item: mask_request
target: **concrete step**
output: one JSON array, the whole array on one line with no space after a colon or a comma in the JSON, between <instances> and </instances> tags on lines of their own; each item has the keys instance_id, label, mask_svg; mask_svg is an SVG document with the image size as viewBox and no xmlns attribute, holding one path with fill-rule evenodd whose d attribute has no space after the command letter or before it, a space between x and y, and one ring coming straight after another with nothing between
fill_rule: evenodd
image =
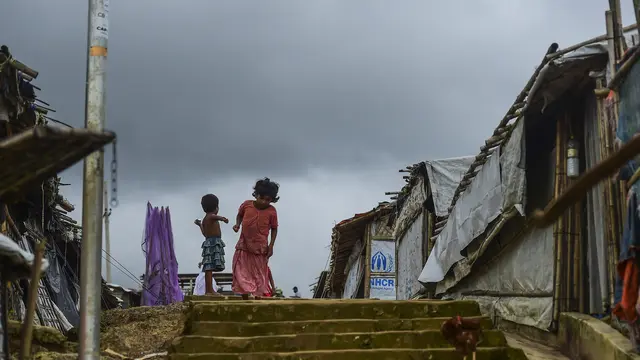
<instances>
[{"instance_id":1,"label":"concrete step","mask_svg":"<svg viewBox=\"0 0 640 360\"><path fill-rule=\"evenodd\" d=\"M409 349L447 348L452 347L442 335L439 329L418 331L392 331L372 333L320 333L246 337L221 337L190 335L179 337L171 344L172 353L192 353L213 352L222 353L289 352L319 350L376 349L394 348ZM486 330L484 334L484 341L478 345L484 347L506 347L507 342L502 332L495 330Z\"/></svg>"},{"instance_id":2,"label":"concrete step","mask_svg":"<svg viewBox=\"0 0 640 360\"><path fill-rule=\"evenodd\" d=\"M184 297L184 302L206 302L229 301L243 301L242 296L232 295L188 295ZM307 300L311 300L313 299L297 298L286 298L264 297L258 297L257 299L251 301L265 301L263 300L272 301L278 301L289 300L294 301Z\"/></svg>"},{"instance_id":3,"label":"concrete step","mask_svg":"<svg viewBox=\"0 0 640 360\"><path fill-rule=\"evenodd\" d=\"M269 322L274 321L294 321L336 319L405 319L460 316L481 316L478 304L472 301L402 301L358 300L352 301L336 300L314 301L282 300L278 301L248 301L192 302L187 321Z\"/></svg>"},{"instance_id":4,"label":"concrete step","mask_svg":"<svg viewBox=\"0 0 640 360\"><path fill-rule=\"evenodd\" d=\"M357 350L319 350L289 353L209 353L187 354L172 354L168 357L172 360L461 360L463 357L453 349L359 349ZM508 348L481 348L476 352L476 360L527 360L525 354L520 350Z\"/></svg>"},{"instance_id":5,"label":"concrete step","mask_svg":"<svg viewBox=\"0 0 640 360\"><path fill-rule=\"evenodd\" d=\"M326 320L269 322L257 323L210 321L193 321L185 330L185 334L192 335L215 336L232 336L243 337L315 333L362 333L388 331L403 331L418 330L439 329L442 323L450 317L435 317L433 318L403 319L388 319L374 320L368 319ZM493 325L489 317L470 317L482 320L482 328L486 330L491 329Z\"/></svg>"}]
</instances>

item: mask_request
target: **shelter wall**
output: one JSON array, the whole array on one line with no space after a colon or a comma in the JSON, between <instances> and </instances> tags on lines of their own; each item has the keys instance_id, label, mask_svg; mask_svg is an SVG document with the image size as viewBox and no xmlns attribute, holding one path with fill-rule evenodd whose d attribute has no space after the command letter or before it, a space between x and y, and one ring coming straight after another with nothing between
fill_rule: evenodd
<instances>
[{"instance_id":1,"label":"shelter wall","mask_svg":"<svg viewBox=\"0 0 640 360\"><path fill-rule=\"evenodd\" d=\"M356 298L359 286L362 280L364 264L363 241L358 241L354 247L350 256L346 269L346 279L342 295L342 298Z\"/></svg>"},{"instance_id":2,"label":"shelter wall","mask_svg":"<svg viewBox=\"0 0 640 360\"><path fill-rule=\"evenodd\" d=\"M422 215L417 217L407 230L402 237L398 238L396 246L398 250L397 259L398 264L397 277L397 300L408 300L422 289L422 284L417 280L424 265L423 249L426 245L425 220L426 211Z\"/></svg>"},{"instance_id":3,"label":"shelter wall","mask_svg":"<svg viewBox=\"0 0 640 360\"><path fill-rule=\"evenodd\" d=\"M533 229L509 245L494 261L475 271L461 282L449 295L454 298L468 299L478 301L484 314L493 318L497 317L521 324L547 330L551 324L553 316L554 250L553 227L542 229Z\"/></svg>"}]
</instances>

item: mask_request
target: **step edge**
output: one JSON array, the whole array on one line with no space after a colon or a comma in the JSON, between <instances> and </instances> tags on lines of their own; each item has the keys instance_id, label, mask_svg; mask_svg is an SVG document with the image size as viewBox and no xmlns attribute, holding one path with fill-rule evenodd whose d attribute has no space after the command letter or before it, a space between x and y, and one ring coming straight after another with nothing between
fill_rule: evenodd
<instances>
[{"instance_id":1,"label":"step edge","mask_svg":"<svg viewBox=\"0 0 640 360\"><path fill-rule=\"evenodd\" d=\"M443 320L443 321L453 318L449 316L442 317L434 317L412 318L393 318L371 319L326 319L295 320L287 321L286 320L280 321L251 322L241 321L216 321L206 320L202 321L196 320L191 321L194 324L225 324L223 325L239 324L252 326L264 324L267 325L288 324L305 323L328 323L363 322L396 321L426 321L430 320L432 321ZM489 316L467 316L464 318L486 320L491 320Z\"/></svg>"},{"instance_id":2,"label":"step edge","mask_svg":"<svg viewBox=\"0 0 640 360\"><path fill-rule=\"evenodd\" d=\"M241 339L250 340L254 340L258 338L294 338L298 336L334 336L339 335L360 336L372 334L379 335L400 335L417 334L440 333L440 329L426 329L424 330L394 330L388 331L366 332L356 332L334 333L325 332L315 333L305 333L287 334L271 335L249 336L216 336L192 334L179 336L177 339L183 338L196 339L230 339L237 340ZM502 331L495 329L489 329L482 332L494 334L498 333L504 336Z\"/></svg>"},{"instance_id":3,"label":"step edge","mask_svg":"<svg viewBox=\"0 0 640 360\"><path fill-rule=\"evenodd\" d=\"M320 354L325 353L329 354L338 353L348 353L371 352L413 352L417 353L424 352L457 352L455 348L451 347L449 348L430 348L426 349L404 348L385 348L363 349L343 349L333 350L329 349L321 350L309 350L290 352L263 352L241 353L169 353L169 355L191 355L204 356L208 355L227 356L258 355L283 355L290 356L310 354ZM478 347L476 352L486 352L509 351L508 345L503 347Z\"/></svg>"}]
</instances>

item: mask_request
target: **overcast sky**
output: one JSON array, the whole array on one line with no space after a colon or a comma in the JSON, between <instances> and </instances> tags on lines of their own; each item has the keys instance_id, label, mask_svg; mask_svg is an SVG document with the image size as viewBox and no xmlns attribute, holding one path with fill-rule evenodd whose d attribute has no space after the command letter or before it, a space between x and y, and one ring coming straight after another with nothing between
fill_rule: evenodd
<instances>
[{"instance_id":1,"label":"overcast sky","mask_svg":"<svg viewBox=\"0 0 640 360\"><path fill-rule=\"evenodd\" d=\"M552 41L562 48L604 33L605 0L500 0L298 1L254 0L110 1L110 27L107 85L107 128L118 132L119 206L113 210L111 222L112 256L136 275L143 273L144 261L140 246L147 202L171 208L176 252L181 272L197 272L202 238L192 220L202 216L200 197L209 191L219 195L221 215L233 218L241 202L249 198L254 180L267 175L281 184L281 200L277 205L281 227L271 264L277 286L290 295L295 284L309 297L309 287L326 264L333 223L370 209L386 198L383 193L400 189L403 183L398 169L420 160L476 154L524 85ZM83 127L86 56L87 2L72 0L4 0L0 17L0 43L8 45L16 57L41 73L36 82L43 90L40 97L58 110L54 118ZM78 207L73 217L80 219L82 163L62 174L71 185L64 192ZM226 224L223 228L229 270L237 237ZM125 273L113 268L114 282L135 286ZM626 25L634 21L630 1L623 1Z\"/></svg>"}]
</instances>

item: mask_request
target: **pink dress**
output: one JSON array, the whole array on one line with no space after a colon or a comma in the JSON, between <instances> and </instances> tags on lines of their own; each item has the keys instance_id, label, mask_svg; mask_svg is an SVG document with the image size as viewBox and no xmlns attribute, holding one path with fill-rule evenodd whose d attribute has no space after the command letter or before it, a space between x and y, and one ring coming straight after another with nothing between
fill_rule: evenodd
<instances>
[{"instance_id":1,"label":"pink dress","mask_svg":"<svg viewBox=\"0 0 640 360\"><path fill-rule=\"evenodd\" d=\"M238 241L233 259L232 270L233 279L232 286L232 290L236 293L261 295L267 292L269 287L268 270L268 240L269 232L273 229L277 229L278 225L277 210L272 206L262 209L255 208L253 200L246 200L240 207L238 213L242 218L242 224L239 241Z\"/></svg>"}]
</instances>

